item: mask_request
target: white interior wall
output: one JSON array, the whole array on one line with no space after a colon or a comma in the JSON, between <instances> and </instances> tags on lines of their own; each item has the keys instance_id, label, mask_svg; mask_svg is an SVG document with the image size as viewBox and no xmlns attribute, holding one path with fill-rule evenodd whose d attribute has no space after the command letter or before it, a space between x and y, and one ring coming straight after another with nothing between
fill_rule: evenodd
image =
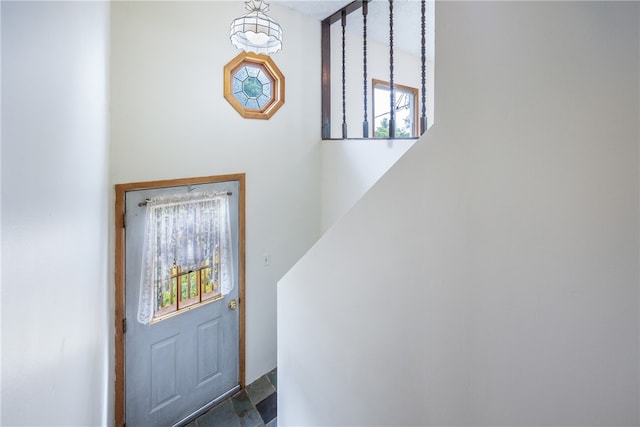
<instances>
[{"instance_id":1,"label":"white interior wall","mask_svg":"<svg viewBox=\"0 0 640 427\"><path fill-rule=\"evenodd\" d=\"M109 10L108 2L3 2L1 6L2 16L2 327L2 416L0 424L9 426L26 425L94 426L107 424L108 391L113 381L108 369L109 343L107 303L110 283L107 279L108 139L107 121Z\"/></svg>"},{"instance_id":2,"label":"white interior wall","mask_svg":"<svg viewBox=\"0 0 640 427\"><path fill-rule=\"evenodd\" d=\"M223 66L239 53L228 40L229 22L245 12L242 2L112 2L111 118L111 184L246 172L247 199L246 232L246 371L248 384L276 366L276 282L304 253L317 239L320 229L320 153L319 140L320 92L320 23L273 4L269 13L284 29L283 50L271 56L285 77L285 105L269 120L243 119L223 97ZM270 266L263 266L263 254L270 256Z\"/></svg>"},{"instance_id":3,"label":"white interior wall","mask_svg":"<svg viewBox=\"0 0 640 427\"><path fill-rule=\"evenodd\" d=\"M437 124L334 226L278 284L279 425L639 425L639 129L639 11L637 3L583 2L441 2L436 5Z\"/></svg>"},{"instance_id":4,"label":"white interior wall","mask_svg":"<svg viewBox=\"0 0 640 427\"><path fill-rule=\"evenodd\" d=\"M321 226L322 232L326 231L362 197L416 141L415 139L398 139L394 140L370 139L366 140L360 139L352 140L339 140L323 141L321 146L322 162L321 177L322 183Z\"/></svg>"}]
</instances>

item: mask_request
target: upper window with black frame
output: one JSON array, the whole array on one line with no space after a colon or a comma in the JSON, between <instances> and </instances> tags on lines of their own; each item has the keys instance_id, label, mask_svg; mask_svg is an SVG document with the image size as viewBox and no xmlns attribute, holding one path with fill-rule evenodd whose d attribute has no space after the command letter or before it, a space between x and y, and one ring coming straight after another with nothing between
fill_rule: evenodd
<instances>
[{"instance_id":1,"label":"upper window with black frame","mask_svg":"<svg viewBox=\"0 0 640 427\"><path fill-rule=\"evenodd\" d=\"M419 89L394 83L393 90L394 98L393 107L395 126L395 138L409 138L418 136L418 111L417 107L418 103ZM375 79L372 80L373 103L373 136L376 138L389 138L391 133L389 131L391 119L391 92L389 82Z\"/></svg>"}]
</instances>

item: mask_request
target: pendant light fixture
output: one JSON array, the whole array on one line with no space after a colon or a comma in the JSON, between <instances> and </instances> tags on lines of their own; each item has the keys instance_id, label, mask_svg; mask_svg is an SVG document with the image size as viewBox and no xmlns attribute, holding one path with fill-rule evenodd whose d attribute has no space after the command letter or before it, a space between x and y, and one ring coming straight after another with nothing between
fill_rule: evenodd
<instances>
[{"instance_id":1,"label":"pendant light fixture","mask_svg":"<svg viewBox=\"0 0 640 427\"><path fill-rule=\"evenodd\" d=\"M242 50L259 54L265 54L269 55L278 51L282 48L282 29L279 24L265 14L269 9L269 5L261 0L250 0L245 2L245 8L250 12L242 17L237 18L231 23L230 34L230 38L233 45Z\"/></svg>"}]
</instances>

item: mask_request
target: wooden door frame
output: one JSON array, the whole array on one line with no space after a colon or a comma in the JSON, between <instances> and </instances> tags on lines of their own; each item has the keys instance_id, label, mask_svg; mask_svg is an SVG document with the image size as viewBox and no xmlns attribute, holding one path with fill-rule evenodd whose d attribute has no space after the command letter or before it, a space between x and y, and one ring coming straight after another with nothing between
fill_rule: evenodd
<instances>
[{"instance_id":1,"label":"wooden door frame","mask_svg":"<svg viewBox=\"0 0 640 427\"><path fill-rule=\"evenodd\" d=\"M214 176L154 181L119 184L115 184L115 321L115 411L114 415L116 427L124 426L125 420L125 312L125 198L126 192L140 190L235 181L239 181L238 208L239 221L238 252L238 291L239 313L239 381L241 389L245 387L245 240L245 173Z\"/></svg>"}]
</instances>

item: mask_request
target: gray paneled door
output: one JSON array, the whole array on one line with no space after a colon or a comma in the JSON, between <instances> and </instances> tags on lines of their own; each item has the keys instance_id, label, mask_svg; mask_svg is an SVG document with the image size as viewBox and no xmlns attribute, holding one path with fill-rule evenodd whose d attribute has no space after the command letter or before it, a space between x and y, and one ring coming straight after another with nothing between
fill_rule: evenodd
<instances>
[{"instance_id":1,"label":"gray paneled door","mask_svg":"<svg viewBox=\"0 0 640 427\"><path fill-rule=\"evenodd\" d=\"M142 426L172 426L194 415L239 387L239 312L230 302L238 300L239 236L239 181L223 182L132 191L125 193L125 305L127 324L125 336L125 420L127 427ZM145 212L144 200L150 197L166 194L184 193L189 191L231 191L230 203L235 283L234 289L223 298L186 311L160 321L146 325L138 323L137 318Z\"/></svg>"}]
</instances>

